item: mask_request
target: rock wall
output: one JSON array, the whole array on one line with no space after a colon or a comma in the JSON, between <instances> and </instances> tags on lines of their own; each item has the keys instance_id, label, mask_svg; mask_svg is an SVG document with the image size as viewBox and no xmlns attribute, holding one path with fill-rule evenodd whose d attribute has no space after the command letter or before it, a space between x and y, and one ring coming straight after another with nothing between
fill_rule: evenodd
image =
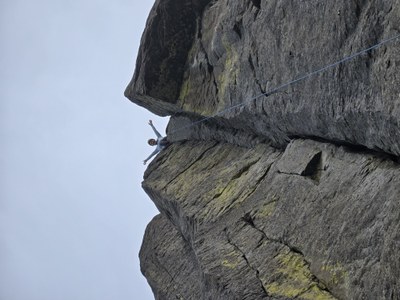
<instances>
[{"instance_id":1,"label":"rock wall","mask_svg":"<svg viewBox=\"0 0 400 300\"><path fill-rule=\"evenodd\" d=\"M143 272L158 299L400 299L400 166L400 38L271 95L245 101L292 80L400 33L400 1L343 1L229 0L188 2L181 0L157 0L151 12L143 37L134 77L124 93L130 100L160 115L171 115L167 136L174 143L154 160L145 173L143 187L161 213L148 225L140 255ZM217 112L236 105L222 114Z\"/></svg>"}]
</instances>

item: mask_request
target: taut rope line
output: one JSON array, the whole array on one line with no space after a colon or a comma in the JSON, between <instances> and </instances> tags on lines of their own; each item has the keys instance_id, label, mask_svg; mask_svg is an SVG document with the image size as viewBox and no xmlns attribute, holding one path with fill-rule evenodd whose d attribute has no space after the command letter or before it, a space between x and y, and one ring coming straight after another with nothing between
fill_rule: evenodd
<instances>
[{"instance_id":1,"label":"taut rope line","mask_svg":"<svg viewBox=\"0 0 400 300\"><path fill-rule=\"evenodd\" d=\"M201 119L190 124L177 129L170 132L170 134L189 128L213 118L221 115L226 112L245 105L250 102L256 100L263 96L269 97L268 96L277 92L291 85L299 82L309 78L313 76L323 72L328 69L332 68L373 50L380 47L385 44L392 42L399 38L400 38L400 34L397 35L392 37L384 40L372 46L352 54L333 63L327 65L319 69L313 71L305 75L299 77L272 89L266 92L245 100L242 102L224 109L210 116L201 118Z\"/></svg>"}]
</instances>

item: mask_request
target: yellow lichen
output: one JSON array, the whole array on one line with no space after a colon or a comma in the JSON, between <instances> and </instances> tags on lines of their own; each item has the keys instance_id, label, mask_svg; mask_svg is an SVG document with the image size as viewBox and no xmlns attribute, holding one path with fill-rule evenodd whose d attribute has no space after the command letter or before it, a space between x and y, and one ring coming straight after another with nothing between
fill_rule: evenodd
<instances>
[{"instance_id":1,"label":"yellow lichen","mask_svg":"<svg viewBox=\"0 0 400 300\"><path fill-rule=\"evenodd\" d=\"M261 217L267 217L271 215L272 215L275 210L276 207L277 197L274 195L272 198L259 209L257 215Z\"/></svg>"},{"instance_id":2,"label":"yellow lichen","mask_svg":"<svg viewBox=\"0 0 400 300\"><path fill-rule=\"evenodd\" d=\"M236 267L238 263L237 262L233 262L227 259L226 259L222 261L222 265L225 267L230 268L232 269Z\"/></svg>"},{"instance_id":3,"label":"yellow lichen","mask_svg":"<svg viewBox=\"0 0 400 300\"><path fill-rule=\"evenodd\" d=\"M191 67L186 73L180 88L179 99L182 109L195 112L204 116L209 116L215 114L215 112L225 108L224 101L229 85L235 84L240 71L239 55L225 35L222 35L222 44L225 49L225 53L223 71L217 76L216 80L218 91L218 102L216 107L208 105L200 105L197 100L191 98L191 101L187 101L188 96L193 96L195 93L196 87L193 82L197 82L196 78L191 78ZM190 66L197 66L197 61L194 55L200 51L197 43L194 43L188 54L188 62L190 62ZM192 76L196 77L196 71Z\"/></svg>"},{"instance_id":4,"label":"yellow lichen","mask_svg":"<svg viewBox=\"0 0 400 300\"><path fill-rule=\"evenodd\" d=\"M220 107L223 108L223 101L225 97L226 91L229 85L236 81L236 77L237 78L240 71L238 62L239 60L239 56L237 52L233 49L231 44L227 40L224 35L222 38L222 43L226 51L225 52L226 56L225 57L224 69L222 73L218 77L217 79L220 103Z\"/></svg>"},{"instance_id":5,"label":"yellow lichen","mask_svg":"<svg viewBox=\"0 0 400 300\"><path fill-rule=\"evenodd\" d=\"M334 299L330 294L320 288L314 280L307 263L301 255L290 251L279 254L276 258L279 266L273 275L274 281L265 285L268 292L270 295L278 297L299 297L299 299L319 299L323 300Z\"/></svg>"},{"instance_id":6,"label":"yellow lichen","mask_svg":"<svg viewBox=\"0 0 400 300\"><path fill-rule=\"evenodd\" d=\"M328 282L332 284L337 285L345 283L348 279L348 274L343 267L343 266L338 263L334 264L326 264L322 266L321 270L325 272L328 276L329 280Z\"/></svg>"},{"instance_id":7,"label":"yellow lichen","mask_svg":"<svg viewBox=\"0 0 400 300\"><path fill-rule=\"evenodd\" d=\"M300 294L299 299L312 300L332 300L336 299L331 294L326 291L322 290L317 286L312 286L310 289L301 295Z\"/></svg>"},{"instance_id":8,"label":"yellow lichen","mask_svg":"<svg viewBox=\"0 0 400 300\"><path fill-rule=\"evenodd\" d=\"M276 258L279 263L279 267L276 272L278 276L279 275L277 280L271 283L266 286L267 290L271 295L276 296L294 297L304 292L309 288L312 283L311 277L312 276L303 258L298 254L291 252L279 254Z\"/></svg>"},{"instance_id":9,"label":"yellow lichen","mask_svg":"<svg viewBox=\"0 0 400 300\"><path fill-rule=\"evenodd\" d=\"M224 212L227 208L231 206L233 202L237 201L242 202L238 198L241 192L241 188L237 186L238 184L237 180L232 180L223 188L220 187L220 192L213 197L213 201L209 202L204 212L209 216L214 215L219 215Z\"/></svg>"},{"instance_id":10,"label":"yellow lichen","mask_svg":"<svg viewBox=\"0 0 400 300\"><path fill-rule=\"evenodd\" d=\"M221 265L225 267L231 269L236 268L239 263L239 259L238 255L236 251L233 251L229 253L224 257L226 258L222 261Z\"/></svg>"},{"instance_id":11,"label":"yellow lichen","mask_svg":"<svg viewBox=\"0 0 400 300\"><path fill-rule=\"evenodd\" d=\"M180 94L179 99L183 101L185 100L185 99L189 94L191 87L190 82L190 78L187 78L183 83L181 86Z\"/></svg>"},{"instance_id":12,"label":"yellow lichen","mask_svg":"<svg viewBox=\"0 0 400 300\"><path fill-rule=\"evenodd\" d=\"M266 288L269 294L273 296L295 297L296 296L305 291L307 289L301 288L297 288L293 286L290 282L286 283L282 283L274 282L272 283L267 285Z\"/></svg>"},{"instance_id":13,"label":"yellow lichen","mask_svg":"<svg viewBox=\"0 0 400 300\"><path fill-rule=\"evenodd\" d=\"M198 92L193 92L191 91L192 87L191 81L189 76L189 78L185 79L181 87L179 99L181 107L184 111L190 111L194 113L198 114L202 116L209 116L214 115L215 111L212 107L212 106L203 105L198 103L192 99L190 100L192 101L186 101L189 96L193 96L193 95Z\"/></svg>"}]
</instances>

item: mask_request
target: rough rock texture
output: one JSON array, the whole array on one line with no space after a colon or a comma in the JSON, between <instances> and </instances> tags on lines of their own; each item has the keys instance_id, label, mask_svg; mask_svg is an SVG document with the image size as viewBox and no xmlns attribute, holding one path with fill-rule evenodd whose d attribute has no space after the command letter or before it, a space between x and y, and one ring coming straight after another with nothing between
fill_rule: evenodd
<instances>
[{"instance_id":1,"label":"rough rock texture","mask_svg":"<svg viewBox=\"0 0 400 300\"><path fill-rule=\"evenodd\" d=\"M139 53L135 74L125 93L130 100L160 115L171 115L168 135L173 144L152 162L145 174L143 187L162 213L149 224L140 254L143 272L158 299L400 299L400 38L365 54L280 90L276 93L249 101L253 97L400 33L400 1L373 0L369 1L265 0L227 0L211 1L157 0L150 14ZM220 112L245 101L244 105Z\"/></svg>"},{"instance_id":2,"label":"rough rock texture","mask_svg":"<svg viewBox=\"0 0 400 300\"><path fill-rule=\"evenodd\" d=\"M146 265L157 261L159 270L168 265L171 273L177 274L174 283L178 285L189 278L180 270L182 261L190 261L186 268L202 274L193 283L201 279L201 299L267 299L280 297L306 299L400 299L400 285L398 280L400 273L400 168L396 162L365 153L355 153L345 147L339 147L326 143L298 139L290 143L283 153L265 144L260 144L250 149L223 143L188 142L173 145L158 158L147 170L143 187L158 207L162 215L172 223L180 234L173 233L179 241L174 241L152 222L150 226L154 232L146 235L142 253L144 272L155 290L164 289L166 284L148 273ZM197 299L199 287L194 284L181 290ZM147 252L154 253L148 243L157 243L158 259L148 259ZM176 292L170 289L164 299L175 299Z\"/></svg>"},{"instance_id":3,"label":"rough rock texture","mask_svg":"<svg viewBox=\"0 0 400 300\"><path fill-rule=\"evenodd\" d=\"M293 1L287 0L261 1L231 0L209 1L207 6L194 7L185 0L157 1L150 15L138 58L136 73L125 94L128 98L158 114L196 113L202 115L210 115L226 107L237 104L294 79L390 37L400 34L400 1L370 0L358 0L323 1L315 0ZM400 134L399 128L400 108L400 49L398 40L347 63L328 70L272 96L258 98L256 102L252 101L244 108L231 111L223 116L233 124L271 140L277 145L283 146L293 137L317 137L333 141L347 142L390 153L400 156Z\"/></svg>"}]
</instances>

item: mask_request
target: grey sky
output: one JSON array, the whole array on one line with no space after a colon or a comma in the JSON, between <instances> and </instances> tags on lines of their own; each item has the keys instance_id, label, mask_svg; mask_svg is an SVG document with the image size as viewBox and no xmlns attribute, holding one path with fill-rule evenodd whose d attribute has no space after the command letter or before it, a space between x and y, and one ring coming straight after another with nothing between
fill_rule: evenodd
<instances>
[{"instance_id":1,"label":"grey sky","mask_svg":"<svg viewBox=\"0 0 400 300\"><path fill-rule=\"evenodd\" d=\"M138 46L148 13L154 1L120 0L113 1L97 0L32 0L0 1L0 35L1 39L0 74L0 263L0 300L58 300L153 299L152 293L139 269L138 253L145 227L157 211L152 203L140 188L144 169L142 162L152 150L146 143L147 138L154 136L147 122L151 117L159 131L164 131L167 119L159 119L123 98L123 92L132 75Z\"/></svg>"}]
</instances>

